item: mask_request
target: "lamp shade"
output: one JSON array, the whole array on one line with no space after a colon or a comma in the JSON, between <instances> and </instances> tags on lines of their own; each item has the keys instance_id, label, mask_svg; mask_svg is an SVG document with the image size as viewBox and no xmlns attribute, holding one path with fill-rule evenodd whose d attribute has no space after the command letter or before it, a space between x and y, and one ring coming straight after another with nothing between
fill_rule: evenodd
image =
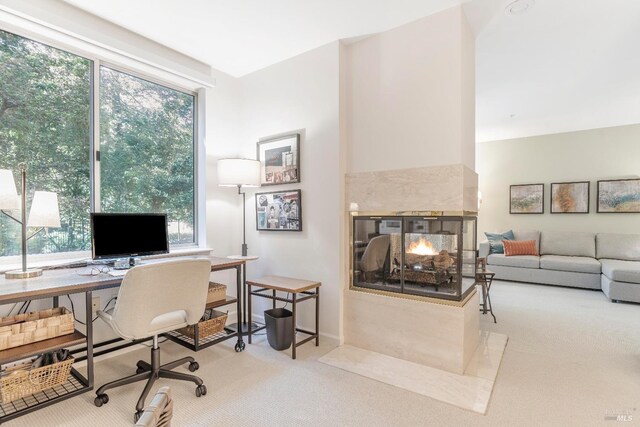
<instances>
[{"instance_id":1,"label":"lamp shade","mask_svg":"<svg viewBox=\"0 0 640 427\"><path fill-rule=\"evenodd\" d=\"M20 199L17 193L14 177L11 171L6 169L4 170L0 170L0 209L12 210L16 209L20 209Z\"/></svg>"},{"instance_id":2,"label":"lamp shade","mask_svg":"<svg viewBox=\"0 0 640 427\"><path fill-rule=\"evenodd\" d=\"M60 227L60 217L57 193L41 191L36 191L31 204L31 208L28 220L27 225L31 227Z\"/></svg>"},{"instance_id":3,"label":"lamp shade","mask_svg":"<svg viewBox=\"0 0 640 427\"><path fill-rule=\"evenodd\" d=\"M255 187L260 187L260 174L261 166L259 161L250 159L220 159L217 164L218 176L218 184L221 186L232 186Z\"/></svg>"}]
</instances>

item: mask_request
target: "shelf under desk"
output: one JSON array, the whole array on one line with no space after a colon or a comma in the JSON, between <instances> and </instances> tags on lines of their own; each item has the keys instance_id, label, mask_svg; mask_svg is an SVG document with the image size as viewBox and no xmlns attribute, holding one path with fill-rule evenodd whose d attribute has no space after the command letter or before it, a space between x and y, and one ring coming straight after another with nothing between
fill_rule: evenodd
<instances>
[{"instance_id":1,"label":"shelf under desk","mask_svg":"<svg viewBox=\"0 0 640 427\"><path fill-rule=\"evenodd\" d=\"M0 351L0 365L27 358L35 355L49 352L63 348L83 344L87 337L76 329L73 333L45 340Z\"/></svg>"}]
</instances>

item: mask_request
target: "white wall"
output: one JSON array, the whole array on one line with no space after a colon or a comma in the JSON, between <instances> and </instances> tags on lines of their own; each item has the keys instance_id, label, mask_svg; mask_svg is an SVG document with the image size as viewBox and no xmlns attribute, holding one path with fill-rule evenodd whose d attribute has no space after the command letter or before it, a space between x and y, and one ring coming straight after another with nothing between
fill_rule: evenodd
<instances>
[{"instance_id":1,"label":"white wall","mask_svg":"<svg viewBox=\"0 0 640 427\"><path fill-rule=\"evenodd\" d=\"M350 173L452 164L463 164L475 171L475 83L474 62L475 38L460 7L455 7L411 23L367 38L346 46L345 53L347 103L346 110L348 149L347 169Z\"/></svg>"},{"instance_id":2,"label":"white wall","mask_svg":"<svg viewBox=\"0 0 640 427\"><path fill-rule=\"evenodd\" d=\"M261 258L248 264L247 275L249 279L268 274L287 276L321 281L321 333L337 338L340 334L340 237L342 193L341 182L339 119L339 42L334 42L233 81L226 81L218 77L216 91L219 97L222 117L209 117L215 123L208 136L210 167L207 172L213 172L215 158L232 155L252 158L256 157L256 144L260 138L292 131L302 131L302 137L300 145L301 183L275 186L255 190L247 189L247 242L250 254ZM240 252L241 236L241 199L232 189L215 187L215 178L208 178L208 228L209 242L216 250L216 254L225 255ZM254 193L290 189L302 189L303 232L256 232ZM301 325L309 328L313 326L314 307L311 301L300 306ZM254 298L254 314L261 315L262 311L271 307L265 302Z\"/></svg>"},{"instance_id":3,"label":"white wall","mask_svg":"<svg viewBox=\"0 0 640 427\"><path fill-rule=\"evenodd\" d=\"M484 240L484 231L501 231L511 229L523 229L634 233L640 234L640 214L596 214L597 180L638 177L640 173L640 125L616 127L508 140L479 143L477 147L477 165L482 202L480 209L478 227L480 241ZM550 183L566 181L591 181L590 214L550 214ZM509 215L509 185L524 183L545 183L545 213L541 215Z\"/></svg>"}]
</instances>

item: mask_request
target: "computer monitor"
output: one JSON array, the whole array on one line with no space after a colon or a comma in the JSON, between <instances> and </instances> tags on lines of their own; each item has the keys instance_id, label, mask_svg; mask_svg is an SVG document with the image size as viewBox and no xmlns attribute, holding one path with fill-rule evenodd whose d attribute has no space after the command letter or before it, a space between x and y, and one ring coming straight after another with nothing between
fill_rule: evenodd
<instances>
[{"instance_id":1,"label":"computer monitor","mask_svg":"<svg viewBox=\"0 0 640 427\"><path fill-rule=\"evenodd\" d=\"M92 247L92 259L132 258L139 256L169 253L167 221L167 214L92 213L91 213Z\"/></svg>"}]
</instances>

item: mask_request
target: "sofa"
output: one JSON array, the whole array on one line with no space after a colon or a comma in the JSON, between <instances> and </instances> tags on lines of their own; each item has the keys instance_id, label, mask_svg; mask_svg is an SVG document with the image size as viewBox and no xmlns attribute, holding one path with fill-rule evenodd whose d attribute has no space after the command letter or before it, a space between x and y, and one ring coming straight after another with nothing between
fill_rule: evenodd
<instances>
[{"instance_id":1,"label":"sofa","mask_svg":"<svg viewBox=\"0 0 640 427\"><path fill-rule=\"evenodd\" d=\"M613 302L624 301L640 303L640 235L584 232L518 231L513 230L515 240L535 240L538 255L505 256L504 254L491 254L489 241L481 242L479 246L479 256L486 258L487 268L496 273L496 279L601 290Z\"/></svg>"}]
</instances>

